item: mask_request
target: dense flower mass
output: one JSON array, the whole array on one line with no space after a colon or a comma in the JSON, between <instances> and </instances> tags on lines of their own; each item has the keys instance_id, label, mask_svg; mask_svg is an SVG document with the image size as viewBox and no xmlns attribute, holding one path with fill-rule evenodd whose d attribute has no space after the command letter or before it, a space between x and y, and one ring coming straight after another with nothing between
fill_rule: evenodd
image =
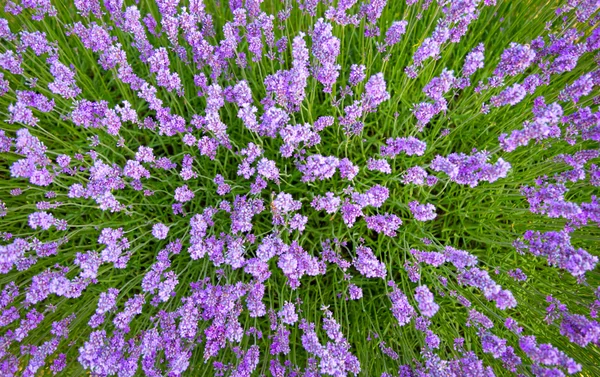
<instances>
[{"instance_id":1,"label":"dense flower mass","mask_svg":"<svg viewBox=\"0 0 600 377\"><path fill-rule=\"evenodd\" d=\"M7 0L0 10L0 341L0 376L77 375L104 376L316 376L447 377L600 375L600 278L597 270L600 254L600 95L600 3L596 0L533 1L357 0L154 0Z\"/></svg>"}]
</instances>

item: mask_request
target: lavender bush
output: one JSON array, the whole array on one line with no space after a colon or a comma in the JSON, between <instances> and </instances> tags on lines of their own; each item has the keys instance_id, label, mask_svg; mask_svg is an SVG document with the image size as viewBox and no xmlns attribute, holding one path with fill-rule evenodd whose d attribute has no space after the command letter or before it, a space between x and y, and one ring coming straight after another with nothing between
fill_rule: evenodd
<instances>
[{"instance_id":1,"label":"lavender bush","mask_svg":"<svg viewBox=\"0 0 600 377\"><path fill-rule=\"evenodd\" d=\"M0 376L335 376L600 376L600 276L597 269L600 239L600 112L600 14L600 1L410 0L229 0L143 0L7 0L0 21Z\"/></svg>"}]
</instances>

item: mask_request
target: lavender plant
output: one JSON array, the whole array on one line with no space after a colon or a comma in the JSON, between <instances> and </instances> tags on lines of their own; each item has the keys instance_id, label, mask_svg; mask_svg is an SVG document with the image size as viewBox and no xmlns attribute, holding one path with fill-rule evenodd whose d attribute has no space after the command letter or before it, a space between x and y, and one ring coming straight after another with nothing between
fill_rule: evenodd
<instances>
[{"instance_id":1,"label":"lavender plant","mask_svg":"<svg viewBox=\"0 0 600 377\"><path fill-rule=\"evenodd\" d=\"M600 67L599 0L539 1L233 0L227 1L173 0L140 1L122 0L8 0L0 13L0 376L336 376L600 376L600 276L597 269L600 239L600 148Z\"/></svg>"}]
</instances>

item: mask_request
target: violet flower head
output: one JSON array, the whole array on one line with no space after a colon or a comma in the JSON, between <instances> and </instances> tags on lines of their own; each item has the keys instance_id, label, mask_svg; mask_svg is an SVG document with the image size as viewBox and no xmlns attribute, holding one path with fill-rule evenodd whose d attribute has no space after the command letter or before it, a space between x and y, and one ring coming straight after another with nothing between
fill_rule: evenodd
<instances>
[{"instance_id":1,"label":"violet flower head","mask_svg":"<svg viewBox=\"0 0 600 377\"><path fill-rule=\"evenodd\" d=\"M465 77L469 77L473 75L478 69L482 69L484 66L484 51L485 51L483 43L480 43L472 50L466 56L462 70L462 75Z\"/></svg>"},{"instance_id":2,"label":"violet flower head","mask_svg":"<svg viewBox=\"0 0 600 377\"><path fill-rule=\"evenodd\" d=\"M388 294L392 303L391 310L399 325L404 326L409 323L412 318L416 316L415 309L411 305L408 300L405 294L397 287L395 283L391 282L392 292Z\"/></svg>"},{"instance_id":3,"label":"violet flower head","mask_svg":"<svg viewBox=\"0 0 600 377\"><path fill-rule=\"evenodd\" d=\"M423 316L431 318L436 314L439 309L439 305L434 302L434 297L428 288L428 287L423 285L416 288L415 291L415 299L418 303L419 310Z\"/></svg>"},{"instance_id":4,"label":"violet flower head","mask_svg":"<svg viewBox=\"0 0 600 377\"><path fill-rule=\"evenodd\" d=\"M599 356L592 349L600 344L600 289L595 272L600 258L595 240L600 220L600 148L600 95L600 28L600 1L522 2L499 7L496 0L433 1L343 0L229 0L222 11L201 0L156 0L154 4L117 0L78 0L58 6L50 0L7 0L0 21L0 96L5 125L0 131L0 271L5 276L0 292L0 375L68 374L77 369L94 376L181 376L190 373L242 377L265 374L300 377L373 375L380 368L369 360L389 356L393 370L379 371L382 377L448 376L491 377L497 370L539 376L590 375ZM457 319L455 337L448 337L434 318L440 312ZM542 316L512 318L509 310L526 304ZM583 366L565 353L567 348L586 347ZM491 43L481 15L498 21L488 31L503 33ZM390 298L376 303L377 319L360 321L383 294ZM309 313L307 298L320 303L321 310ZM543 10L548 17L513 17ZM460 226L466 218L486 226Z\"/></svg>"},{"instance_id":5,"label":"violet flower head","mask_svg":"<svg viewBox=\"0 0 600 377\"><path fill-rule=\"evenodd\" d=\"M535 51L529 45L521 45L511 41L510 47L504 50L501 56L500 61L494 72L495 76L501 77L506 75L510 76L514 76L523 72L531 65L536 57Z\"/></svg>"},{"instance_id":6,"label":"violet flower head","mask_svg":"<svg viewBox=\"0 0 600 377\"><path fill-rule=\"evenodd\" d=\"M176 188L174 197L177 202L184 203L189 201L193 199L195 195L194 194L188 187L187 185L183 185L183 186Z\"/></svg>"},{"instance_id":7,"label":"violet flower head","mask_svg":"<svg viewBox=\"0 0 600 377\"><path fill-rule=\"evenodd\" d=\"M162 240L166 238L168 234L169 230L169 227L161 223L157 223L153 225L152 230L152 235L157 239Z\"/></svg>"},{"instance_id":8,"label":"violet flower head","mask_svg":"<svg viewBox=\"0 0 600 377\"><path fill-rule=\"evenodd\" d=\"M366 78L366 68L364 65L352 64L350 68L349 81L350 85L355 86L359 84L361 82Z\"/></svg>"},{"instance_id":9,"label":"violet flower head","mask_svg":"<svg viewBox=\"0 0 600 377\"><path fill-rule=\"evenodd\" d=\"M382 233L387 236L391 237L395 237L397 235L396 231L402 223L402 220L398 216L391 214L386 214L382 215L377 215L365 217L365 220L367 224L367 228L371 229L378 233Z\"/></svg>"},{"instance_id":10,"label":"violet flower head","mask_svg":"<svg viewBox=\"0 0 600 377\"><path fill-rule=\"evenodd\" d=\"M324 92L329 94L339 75L340 65L335 63L336 59L340 52L340 40L332 35L332 25L319 18L314 26L312 36L313 42L312 53L316 60L316 65L312 66L313 75L320 83L324 85Z\"/></svg>"},{"instance_id":11,"label":"violet flower head","mask_svg":"<svg viewBox=\"0 0 600 377\"><path fill-rule=\"evenodd\" d=\"M394 21L390 26L386 32L385 38L385 42L387 46L392 46L398 43L403 35L405 34L408 22L404 20L400 21Z\"/></svg>"},{"instance_id":12,"label":"violet flower head","mask_svg":"<svg viewBox=\"0 0 600 377\"><path fill-rule=\"evenodd\" d=\"M409 208L416 220L421 221L428 221L432 220L436 218L435 206L429 203L425 204L421 204L417 201L413 201L408 204Z\"/></svg>"},{"instance_id":13,"label":"violet flower head","mask_svg":"<svg viewBox=\"0 0 600 377\"><path fill-rule=\"evenodd\" d=\"M363 109L368 112L374 112L377 107L382 103L390 99L390 95L386 88L386 83L383 77L383 73L378 73L378 74L371 76L365 85L365 91L362 97L362 101Z\"/></svg>"}]
</instances>

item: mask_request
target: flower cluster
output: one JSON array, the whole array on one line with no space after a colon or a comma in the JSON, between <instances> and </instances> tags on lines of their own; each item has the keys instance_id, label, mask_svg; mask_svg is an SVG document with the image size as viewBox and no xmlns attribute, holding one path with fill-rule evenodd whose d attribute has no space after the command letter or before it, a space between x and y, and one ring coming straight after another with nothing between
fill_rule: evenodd
<instances>
[{"instance_id":1,"label":"flower cluster","mask_svg":"<svg viewBox=\"0 0 600 377\"><path fill-rule=\"evenodd\" d=\"M600 374L597 347L600 343L600 281L598 277L600 209L597 190L600 185L600 69L600 2L592 0L500 3L493 0L440 1L332 0L125 1L121 0L7 0L0 11L0 103L4 116L0 137L0 375L183 376L459 376Z\"/></svg>"}]
</instances>

